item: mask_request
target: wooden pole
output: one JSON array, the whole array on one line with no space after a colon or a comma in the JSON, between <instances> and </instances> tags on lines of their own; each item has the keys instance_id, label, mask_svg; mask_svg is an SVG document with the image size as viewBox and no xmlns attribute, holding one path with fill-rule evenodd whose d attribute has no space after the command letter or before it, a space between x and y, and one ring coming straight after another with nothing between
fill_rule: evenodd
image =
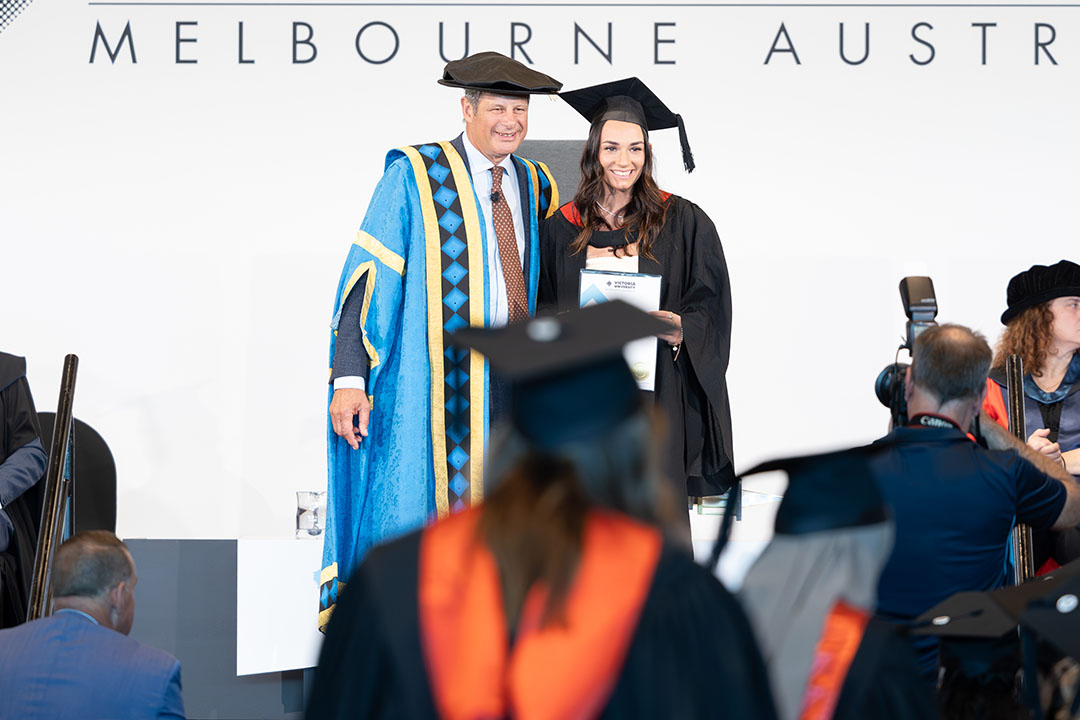
<instances>
[{"instance_id":1,"label":"wooden pole","mask_svg":"<svg viewBox=\"0 0 1080 720\"><path fill-rule=\"evenodd\" d=\"M40 527L31 583L27 622L51 614L51 578L53 555L61 540L64 517L64 501L70 491L65 472L73 425L73 400L78 363L77 355L69 354L65 359L58 403L50 449Z\"/></svg>"}]
</instances>

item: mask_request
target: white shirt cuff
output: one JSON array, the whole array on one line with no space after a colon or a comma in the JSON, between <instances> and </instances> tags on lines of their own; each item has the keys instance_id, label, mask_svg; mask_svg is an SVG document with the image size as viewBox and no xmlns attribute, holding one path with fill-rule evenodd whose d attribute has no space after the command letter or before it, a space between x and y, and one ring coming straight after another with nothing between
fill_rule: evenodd
<instances>
[{"instance_id":1,"label":"white shirt cuff","mask_svg":"<svg viewBox=\"0 0 1080 720\"><path fill-rule=\"evenodd\" d=\"M366 385L365 378L361 376L342 376L335 379L333 384L335 391L343 389L351 389L366 390Z\"/></svg>"}]
</instances>

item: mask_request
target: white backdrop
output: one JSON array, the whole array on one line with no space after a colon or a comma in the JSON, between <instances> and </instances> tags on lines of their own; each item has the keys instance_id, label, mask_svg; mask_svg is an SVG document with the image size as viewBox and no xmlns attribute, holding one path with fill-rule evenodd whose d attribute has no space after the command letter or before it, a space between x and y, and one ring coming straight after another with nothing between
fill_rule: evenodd
<instances>
[{"instance_id":1,"label":"white backdrop","mask_svg":"<svg viewBox=\"0 0 1080 720\"><path fill-rule=\"evenodd\" d=\"M510 52L511 23L534 65L572 88L637 74L684 116L699 170L683 175L675 131L654 133L661 185L702 205L718 225L730 268L735 311L730 381L738 469L779 454L867 441L884 432L887 414L872 395L872 380L893 355L904 326L896 283L907 274L931 275L945 320L970 324L996 340L1007 278L1023 268L1077 254L1079 8L970 5L715 5L364 3L123 3L35 0L0 31L0 349L26 356L39 409L54 409L64 353L81 356L75 413L100 431L112 446L119 472L119 534L130 537L225 537L289 534L295 507L293 490L325 487L324 419L329 311L340 268L390 147L451 137L460 130L459 93L434 83L440 74L439 23L444 23L446 57L461 56L468 21L471 50ZM530 139L583 138L585 123L560 101L538 98L532 103ZM311 62L293 62L293 24L317 48ZM870 25L867 60L848 65L838 52L841 22L849 61L864 56L864 24ZM575 24L607 53L611 22L610 61L579 33L575 60ZM89 63L98 23L106 39ZM296 60L310 59L313 45L300 43ZM129 23L131 44L118 45ZM1037 56L1036 41L1054 40Z\"/></svg>"}]
</instances>

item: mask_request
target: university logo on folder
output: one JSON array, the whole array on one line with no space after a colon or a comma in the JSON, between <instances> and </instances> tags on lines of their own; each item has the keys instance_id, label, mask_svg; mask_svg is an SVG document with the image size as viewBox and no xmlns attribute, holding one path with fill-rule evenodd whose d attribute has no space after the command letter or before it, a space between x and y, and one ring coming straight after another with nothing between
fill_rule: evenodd
<instances>
[{"instance_id":1,"label":"university logo on folder","mask_svg":"<svg viewBox=\"0 0 1080 720\"><path fill-rule=\"evenodd\" d=\"M585 307L617 299L647 312L659 310L661 283L661 275L582 269L580 273L579 296L579 307ZM657 348L657 337L647 337L628 343L624 349L624 357L641 389L651 391L655 390L655 379Z\"/></svg>"}]
</instances>

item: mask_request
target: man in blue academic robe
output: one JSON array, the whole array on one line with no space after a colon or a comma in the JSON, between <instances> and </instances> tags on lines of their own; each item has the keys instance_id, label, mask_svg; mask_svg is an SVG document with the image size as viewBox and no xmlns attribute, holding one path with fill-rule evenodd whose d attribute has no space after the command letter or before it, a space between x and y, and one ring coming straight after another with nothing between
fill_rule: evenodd
<instances>
[{"instance_id":1,"label":"man in blue academic robe","mask_svg":"<svg viewBox=\"0 0 1080 720\"><path fill-rule=\"evenodd\" d=\"M529 95L558 92L562 83L497 53L486 52L448 63L439 84L465 89L461 104L466 130L458 138L391 150L337 287L330 347L332 384L328 428L329 495L320 597L320 628L329 620L340 586L372 545L420 527L425 522L481 501L483 493L483 461L491 420L499 417L505 404L505 387L491 376L483 356L453 348L447 337L461 326L497 326L527 318L534 311L538 271L538 225L558 207L557 187L546 165L512 155L527 134Z\"/></svg>"}]
</instances>

